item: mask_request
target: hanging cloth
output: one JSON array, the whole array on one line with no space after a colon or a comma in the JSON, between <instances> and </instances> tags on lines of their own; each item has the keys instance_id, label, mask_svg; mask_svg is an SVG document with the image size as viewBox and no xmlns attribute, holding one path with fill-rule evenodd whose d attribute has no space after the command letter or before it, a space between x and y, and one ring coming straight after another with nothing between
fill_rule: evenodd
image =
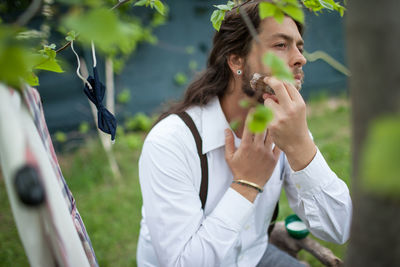
<instances>
[{"instance_id":1,"label":"hanging cloth","mask_svg":"<svg viewBox=\"0 0 400 267\"><path fill-rule=\"evenodd\" d=\"M105 87L100 81L96 65L97 65L97 62L95 54L95 48L93 42L91 43L93 62L93 76L89 76L88 79L83 78L79 71L80 67L80 62L79 57L75 51L73 45L73 41L71 41L71 47L77 58L78 62L77 74L79 78L81 78L84 83L84 92L90 100L96 107L98 112L97 114L98 120L98 128L102 131L106 133L111 135L111 140L114 144L117 125L116 119L114 115L106 109L102 102L104 97L105 91Z\"/></svg>"},{"instance_id":2,"label":"hanging cloth","mask_svg":"<svg viewBox=\"0 0 400 267\"><path fill-rule=\"evenodd\" d=\"M111 135L112 142L115 142L115 138L117 123L116 119L113 114L106 109L102 102L104 97L105 91L105 86L100 82L97 70L97 67L93 67L93 77L89 76L87 80L91 84L92 90L86 83L84 88L84 92L90 100L96 106L98 113L97 112L98 120L98 128L104 132Z\"/></svg>"}]
</instances>

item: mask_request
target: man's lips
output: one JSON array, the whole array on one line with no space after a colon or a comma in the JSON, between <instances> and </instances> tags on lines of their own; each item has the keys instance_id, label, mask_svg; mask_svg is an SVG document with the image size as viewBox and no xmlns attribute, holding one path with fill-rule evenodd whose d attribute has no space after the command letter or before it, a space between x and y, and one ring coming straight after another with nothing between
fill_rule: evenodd
<instances>
[{"instance_id":1,"label":"man's lips","mask_svg":"<svg viewBox=\"0 0 400 267\"><path fill-rule=\"evenodd\" d=\"M304 76L300 74L296 74L295 76L294 74L294 78L297 80L300 80L301 81L303 77Z\"/></svg>"}]
</instances>

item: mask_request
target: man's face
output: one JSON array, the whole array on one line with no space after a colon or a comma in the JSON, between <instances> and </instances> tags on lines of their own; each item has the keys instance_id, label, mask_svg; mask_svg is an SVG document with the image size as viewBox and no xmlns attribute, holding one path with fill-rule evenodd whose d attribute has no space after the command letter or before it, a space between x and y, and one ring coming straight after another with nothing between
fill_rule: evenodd
<instances>
[{"instance_id":1,"label":"man's face","mask_svg":"<svg viewBox=\"0 0 400 267\"><path fill-rule=\"evenodd\" d=\"M294 21L286 16L281 24L277 22L274 18L268 18L261 21L259 38L260 44L253 40L251 49L247 58L243 73L243 90L246 94L246 91L251 90L250 80L255 72L266 75L270 75L270 71L268 67L263 64L261 60L264 54L268 52L273 52L284 61L293 73L295 80L294 86L300 91L304 78L304 74L301 67L306 63L306 58L302 55L303 49L303 40Z\"/></svg>"}]
</instances>

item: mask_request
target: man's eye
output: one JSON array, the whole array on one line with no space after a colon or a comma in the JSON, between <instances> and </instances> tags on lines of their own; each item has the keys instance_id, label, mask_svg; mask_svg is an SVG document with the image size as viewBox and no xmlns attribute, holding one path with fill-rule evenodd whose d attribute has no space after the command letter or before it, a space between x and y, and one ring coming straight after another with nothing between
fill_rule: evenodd
<instances>
[{"instance_id":1,"label":"man's eye","mask_svg":"<svg viewBox=\"0 0 400 267\"><path fill-rule=\"evenodd\" d=\"M276 44L275 47L281 48L285 48L286 46L286 44L284 43L278 43L280 44Z\"/></svg>"},{"instance_id":2,"label":"man's eye","mask_svg":"<svg viewBox=\"0 0 400 267\"><path fill-rule=\"evenodd\" d=\"M302 55L304 51L304 49L302 47L299 47L298 50L299 50Z\"/></svg>"}]
</instances>

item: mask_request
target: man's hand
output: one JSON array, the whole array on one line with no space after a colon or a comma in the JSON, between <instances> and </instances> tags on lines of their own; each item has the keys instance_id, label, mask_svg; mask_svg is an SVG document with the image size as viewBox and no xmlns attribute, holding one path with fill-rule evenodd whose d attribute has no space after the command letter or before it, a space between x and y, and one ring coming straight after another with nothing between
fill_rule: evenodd
<instances>
[{"instance_id":1,"label":"man's hand","mask_svg":"<svg viewBox=\"0 0 400 267\"><path fill-rule=\"evenodd\" d=\"M272 138L266 131L253 135L245 125L241 143L238 149L235 149L233 132L229 129L225 129L225 157L235 179L243 179L255 183L261 187L263 187L272 174L280 155L280 149L276 146L272 149ZM256 190L242 185L232 184L232 188L233 188L249 200L253 202L257 194Z\"/></svg>"},{"instance_id":2,"label":"man's hand","mask_svg":"<svg viewBox=\"0 0 400 267\"><path fill-rule=\"evenodd\" d=\"M268 129L273 141L281 150L285 152L292 169L296 171L303 169L312 161L316 153L316 147L309 134L306 118L306 106L302 97L296 88L292 84L280 81L273 77L266 77L263 81L267 84L275 91L275 96L264 94L264 104L272 110L274 114L274 120L269 124Z\"/></svg>"}]
</instances>

